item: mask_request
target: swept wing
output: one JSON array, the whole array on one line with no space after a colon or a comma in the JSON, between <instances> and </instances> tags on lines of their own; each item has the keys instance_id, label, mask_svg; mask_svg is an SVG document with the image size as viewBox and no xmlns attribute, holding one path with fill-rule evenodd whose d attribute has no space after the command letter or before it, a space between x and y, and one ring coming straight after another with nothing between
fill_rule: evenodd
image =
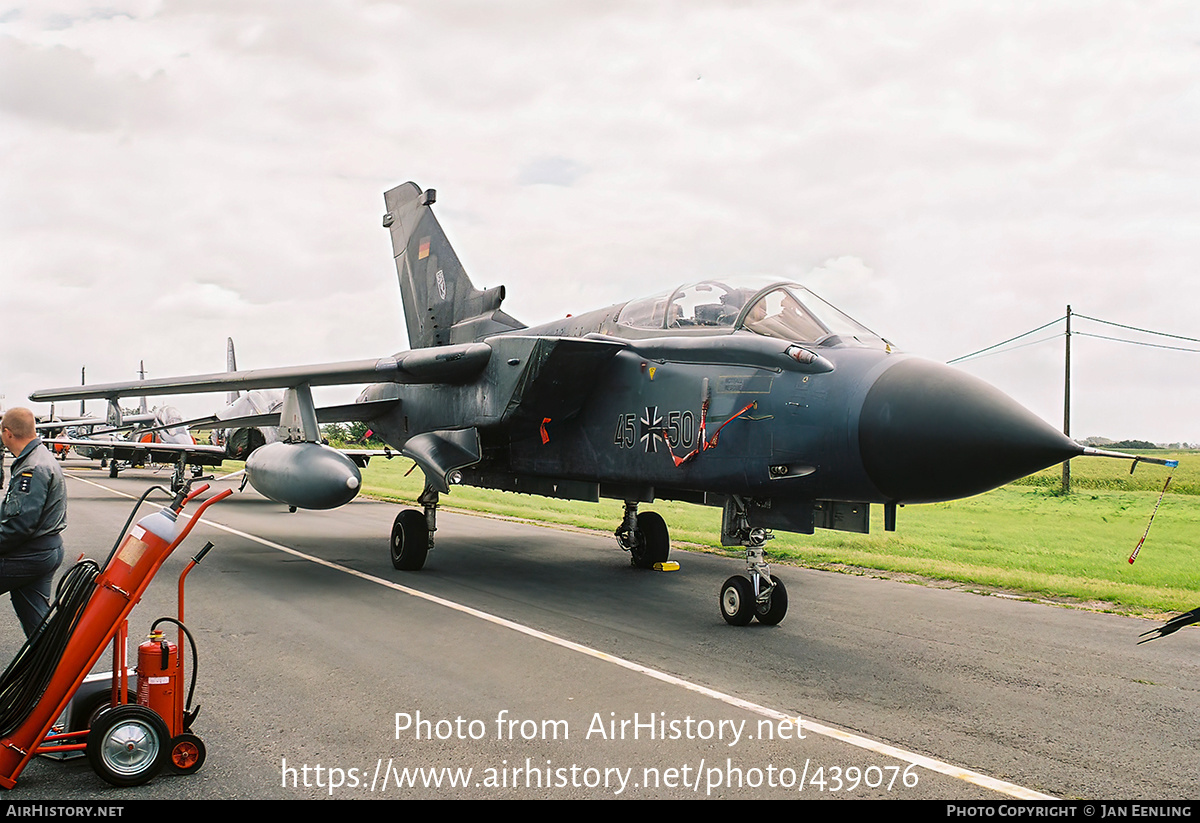
<instances>
[{"instance_id":1,"label":"swept wing","mask_svg":"<svg viewBox=\"0 0 1200 823\"><path fill-rule=\"evenodd\" d=\"M407 384L463 382L478 374L490 360L491 348L485 343L471 343L402 353L391 357L307 366L211 373L202 375L66 387L36 391L29 396L32 401L50 401L76 399L113 399L132 394L158 395L198 393L307 386L323 386L389 382Z\"/></svg>"}]
</instances>

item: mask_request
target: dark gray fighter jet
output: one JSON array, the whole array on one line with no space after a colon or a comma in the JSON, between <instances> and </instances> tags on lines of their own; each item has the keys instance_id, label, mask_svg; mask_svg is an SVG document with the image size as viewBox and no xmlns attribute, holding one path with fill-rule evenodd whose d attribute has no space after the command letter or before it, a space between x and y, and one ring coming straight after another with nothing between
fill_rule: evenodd
<instances>
[{"instance_id":1,"label":"dark gray fighter jet","mask_svg":"<svg viewBox=\"0 0 1200 823\"><path fill-rule=\"evenodd\" d=\"M638 508L661 498L722 507L721 543L745 548L747 575L731 577L720 590L720 611L729 624L778 623L787 612L787 591L766 563L764 548L773 530L808 533L821 528L868 532L870 503L884 504L884 529L894 530L897 506L971 496L1090 450L1080 446L996 389L950 367L901 353L884 339L796 283L735 277L707 280L530 329L501 310L505 288L475 289L431 211L436 193L409 182L386 193L383 223L391 235L411 350L380 359L37 391L32 400L115 399L126 393L165 394L283 388L285 397L279 412L223 421L226 426L278 425L281 439L254 450L245 467L250 482L264 495L294 507L327 509L350 501L361 483L353 461L319 442L319 422L368 421L381 438L421 466L426 482L419 509L400 511L391 533L391 559L397 570L421 569L433 544L439 498L457 483L574 500L622 499L626 513L614 534L634 566L649 568L668 560L669 531L661 515ZM319 410L312 402L311 386L368 383L357 403Z\"/></svg>"}]
</instances>

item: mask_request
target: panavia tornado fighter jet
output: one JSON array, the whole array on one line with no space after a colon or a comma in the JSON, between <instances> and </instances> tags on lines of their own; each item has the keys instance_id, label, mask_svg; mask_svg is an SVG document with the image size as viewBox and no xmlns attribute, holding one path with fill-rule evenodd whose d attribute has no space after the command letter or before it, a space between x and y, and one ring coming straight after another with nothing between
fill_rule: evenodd
<instances>
[{"instance_id":1,"label":"panavia tornado fighter jet","mask_svg":"<svg viewBox=\"0 0 1200 823\"><path fill-rule=\"evenodd\" d=\"M297 508L333 508L353 499L361 482L351 459L320 443L319 422L366 421L386 442L421 466L426 482L419 509L400 511L393 526L389 551L395 569L419 570L433 545L439 496L459 484L576 500L616 498L626 506L615 536L635 567L651 568L669 558L668 528L661 515L638 508L662 498L722 507L721 544L745 547L747 574L726 580L719 597L721 613L730 624L779 623L787 612L787 591L765 561L764 546L774 530L807 533L819 528L868 532L869 503L884 504L884 529L894 530L897 505L948 500L977 494L1088 451L993 387L947 366L898 352L889 343L797 283L739 278L708 280L535 327L526 327L500 309L505 288L475 289L431 210L436 194L410 182L386 192L383 224L390 232L412 350L379 359L38 391L32 400L115 399L126 393L162 394L283 389L283 408L267 418L224 419L225 427L277 424L281 439L256 449L246 462L246 476L259 493ZM369 383L355 404L316 409L311 386Z\"/></svg>"}]
</instances>

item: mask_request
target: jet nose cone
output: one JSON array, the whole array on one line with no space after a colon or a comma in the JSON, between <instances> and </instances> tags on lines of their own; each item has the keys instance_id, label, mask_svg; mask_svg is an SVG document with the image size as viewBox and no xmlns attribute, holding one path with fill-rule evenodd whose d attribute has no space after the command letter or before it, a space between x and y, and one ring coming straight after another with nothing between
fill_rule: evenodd
<instances>
[{"instance_id":1,"label":"jet nose cone","mask_svg":"<svg viewBox=\"0 0 1200 823\"><path fill-rule=\"evenodd\" d=\"M911 358L894 364L875 381L864 400L859 423L859 442L865 468L874 485L888 498L900 502L930 502L960 498L981 493L1082 453L1081 447L999 390L982 381L944 365Z\"/></svg>"}]
</instances>

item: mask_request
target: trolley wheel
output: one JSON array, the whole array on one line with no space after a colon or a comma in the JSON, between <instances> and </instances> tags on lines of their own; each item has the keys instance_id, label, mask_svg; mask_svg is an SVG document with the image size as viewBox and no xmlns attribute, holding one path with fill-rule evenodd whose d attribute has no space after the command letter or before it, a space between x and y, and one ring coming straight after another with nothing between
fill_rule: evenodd
<instances>
[{"instance_id":1,"label":"trolley wheel","mask_svg":"<svg viewBox=\"0 0 1200 823\"><path fill-rule=\"evenodd\" d=\"M122 787L140 785L149 781L161 770L167 759L169 731L161 717L151 709L138 705L123 705L101 713L88 735L86 749L88 760L96 774L112 785Z\"/></svg>"},{"instance_id":2,"label":"trolley wheel","mask_svg":"<svg viewBox=\"0 0 1200 823\"><path fill-rule=\"evenodd\" d=\"M174 774L183 775L192 774L200 769L205 761L206 749L201 739L193 734L185 732L172 739L170 743L170 751L166 766Z\"/></svg>"},{"instance_id":3,"label":"trolley wheel","mask_svg":"<svg viewBox=\"0 0 1200 823\"><path fill-rule=\"evenodd\" d=\"M94 726L100 714L114 707L111 703L111 690L106 690L95 695L72 712L72 717L69 726L69 731L81 731L88 730ZM136 693L127 689L126 696L126 705L136 704Z\"/></svg>"}]
</instances>

